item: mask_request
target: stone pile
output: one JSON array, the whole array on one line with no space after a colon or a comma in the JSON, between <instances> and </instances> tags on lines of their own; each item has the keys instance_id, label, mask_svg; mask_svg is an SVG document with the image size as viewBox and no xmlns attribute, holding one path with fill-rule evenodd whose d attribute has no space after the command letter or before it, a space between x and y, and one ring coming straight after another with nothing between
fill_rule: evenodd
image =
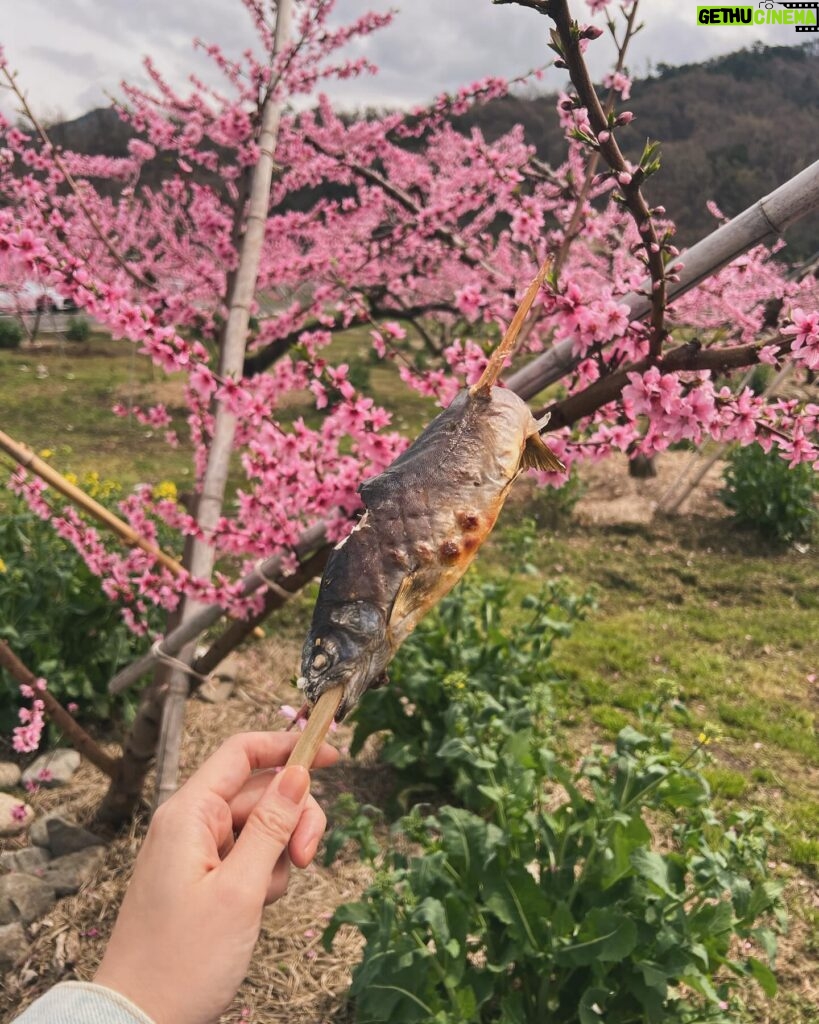
<instances>
[{"instance_id":1,"label":"stone pile","mask_svg":"<svg viewBox=\"0 0 819 1024\"><path fill-rule=\"evenodd\" d=\"M38 818L31 807L13 794L0 791L0 836L16 835L27 829L31 846L0 852L0 976L24 958L30 947L26 927L48 912L58 898L75 893L92 877L105 855L105 840L77 824L65 810L59 808ZM79 756L73 751L65 751L75 757L57 756L53 752L37 760L22 775L16 765L0 762L0 788L16 788L28 778L46 786L65 785L79 764Z\"/></svg>"}]
</instances>

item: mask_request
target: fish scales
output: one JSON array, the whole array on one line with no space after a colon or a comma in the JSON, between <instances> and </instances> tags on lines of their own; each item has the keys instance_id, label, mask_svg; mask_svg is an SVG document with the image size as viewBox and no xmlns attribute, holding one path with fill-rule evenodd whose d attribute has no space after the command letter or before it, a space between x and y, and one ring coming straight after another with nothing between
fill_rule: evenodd
<instances>
[{"instance_id":1,"label":"fish scales","mask_svg":"<svg viewBox=\"0 0 819 1024\"><path fill-rule=\"evenodd\" d=\"M458 582L495 524L512 483L525 467L559 470L563 467L540 438L540 428L525 402L505 388L489 387L461 391L452 402L387 469L358 488L366 511L351 533L334 548L326 567L302 658L303 685L309 701L315 702L324 691L343 684L344 694L336 717L341 720L367 690L386 681L385 670L396 651L426 613Z\"/></svg>"}]
</instances>

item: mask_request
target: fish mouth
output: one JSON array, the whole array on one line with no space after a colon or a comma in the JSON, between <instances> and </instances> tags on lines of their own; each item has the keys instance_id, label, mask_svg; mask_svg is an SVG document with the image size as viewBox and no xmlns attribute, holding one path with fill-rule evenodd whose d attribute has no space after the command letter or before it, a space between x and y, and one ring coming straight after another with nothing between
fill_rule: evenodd
<instances>
[{"instance_id":1,"label":"fish mouth","mask_svg":"<svg viewBox=\"0 0 819 1024\"><path fill-rule=\"evenodd\" d=\"M338 665L333 672L319 675L309 672L302 677L304 694L312 706L323 694L343 686L343 695L335 716L335 722L341 722L357 704L372 682L379 674L379 670L373 670L373 658L368 658L362 663L353 664L349 662Z\"/></svg>"}]
</instances>

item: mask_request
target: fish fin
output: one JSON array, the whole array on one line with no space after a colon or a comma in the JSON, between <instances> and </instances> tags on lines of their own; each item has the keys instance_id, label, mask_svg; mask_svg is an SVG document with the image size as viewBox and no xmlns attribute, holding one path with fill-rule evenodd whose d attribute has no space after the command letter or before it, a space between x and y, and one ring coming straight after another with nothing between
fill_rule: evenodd
<instances>
[{"instance_id":1,"label":"fish fin","mask_svg":"<svg viewBox=\"0 0 819 1024\"><path fill-rule=\"evenodd\" d=\"M410 603L410 596L414 588L416 580L416 576L413 572L403 578L392 604L388 618L388 624L392 624L397 620L403 619L410 611L414 610Z\"/></svg>"},{"instance_id":2,"label":"fish fin","mask_svg":"<svg viewBox=\"0 0 819 1024\"><path fill-rule=\"evenodd\" d=\"M527 439L521 461L521 469L535 469L550 472L565 472L565 467L537 433L533 433Z\"/></svg>"}]
</instances>

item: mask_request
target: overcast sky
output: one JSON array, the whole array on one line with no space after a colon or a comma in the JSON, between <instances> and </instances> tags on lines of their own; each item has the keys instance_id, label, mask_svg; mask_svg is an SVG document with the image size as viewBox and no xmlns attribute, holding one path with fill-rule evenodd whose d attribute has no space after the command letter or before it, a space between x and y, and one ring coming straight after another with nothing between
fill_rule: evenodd
<instances>
[{"instance_id":1,"label":"overcast sky","mask_svg":"<svg viewBox=\"0 0 819 1024\"><path fill-rule=\"evenodd\" d=\"M239 0L0 0L0 44L19 73L35 111L48 119L73 117L107 103L106 94L117 93L120 80L143 82L140 61L148 53L173 84L180 84L191 69L207 73L201 57L193 56L190 40L195 36L220 43L229 53L238 53L253 41L251 25ZM496 6L485 0L338 0L335 20L340 23L372 9L398 8L394 23L362 43L365 54L381 68L380 75L340 84L329 90L345 107L413 104L486 75L514 76L550 60L546 46L547 18L518 6ZM696 62L760 42L793 46L809 38L788 26L696 26L694 0L643 0L641 7L645 27L633 43L628 64L633 74L645 75L652 65ZM594 75L604 74L612 49L601 40L588 51ZM551 69L543 85L554 90L564 83L566 74ZM585 0L573 0L572 9L582 21L590 18ZM6 94L0 93L0 109L9 114L12 108Z\"/></svg>"}]
</instances>

